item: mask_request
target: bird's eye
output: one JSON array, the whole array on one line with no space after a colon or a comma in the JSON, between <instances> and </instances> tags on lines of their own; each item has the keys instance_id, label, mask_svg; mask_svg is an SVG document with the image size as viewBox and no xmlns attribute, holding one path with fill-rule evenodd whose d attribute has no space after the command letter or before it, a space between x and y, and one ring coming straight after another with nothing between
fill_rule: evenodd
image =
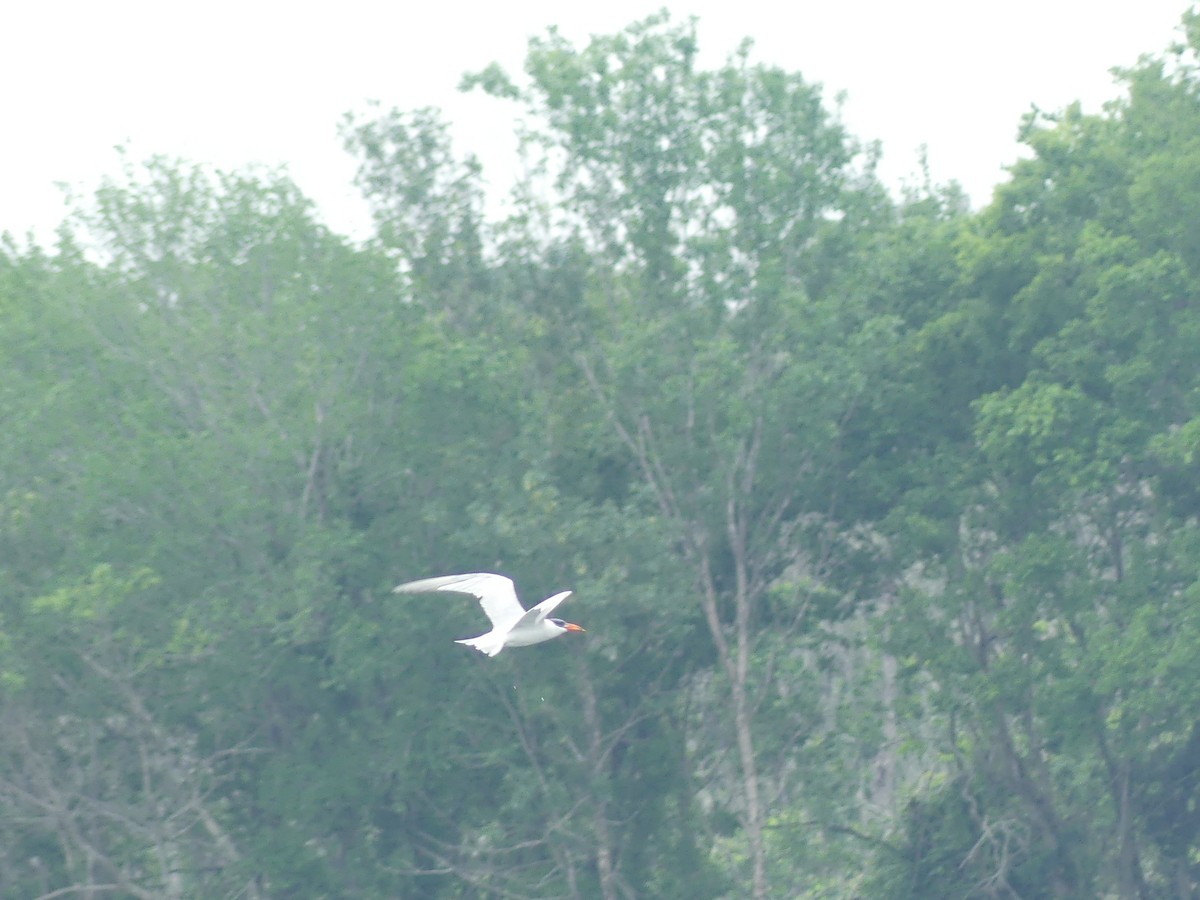
<instances>
[{"instance_id":1,"label":"bird's eye","mask_svg":"<svg viewBox=\"0 0 1200 900\"><path fill-rule=\"evenodd\" d=\"M550 618L548 621L559 627L565 627L565 621L557 618Z\"/></svg>"}]
</instances>

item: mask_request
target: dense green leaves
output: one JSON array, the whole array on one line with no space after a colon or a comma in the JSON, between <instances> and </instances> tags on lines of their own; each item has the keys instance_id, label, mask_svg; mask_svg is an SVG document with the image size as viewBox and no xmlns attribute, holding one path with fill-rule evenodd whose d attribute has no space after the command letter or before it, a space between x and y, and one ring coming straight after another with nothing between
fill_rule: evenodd
<instances>
[{"instance_id":1,"label":"dense green leaves","mask_svg":"<svg viewBox=\"0 0 1200 900\"><path fill-rule=\"evenodd\" d=\"M578 48L554 31L531 42L522 78L489 67L464 82L526 109L520 137L529 167L502 222L486 220L478 163L458 157L436 112L385 112L344 123L379 237L358 248L322 227L296 186L276 172L223 173L160 158L128 169L71 218L52 251L5 241L0 254L0 882L12 896L760 898L777 897L1186 897L1200 886L1200 529L1199 94L1194 44L1122 74L1129 94L1098 116L1073 108L1024 123L1030 153L986 210L970 214L953 187L889 200L872 176L874 151L848 136L814 84L753 60L749 43L716 70L699 67L694 26L659 15ZM485 660L451 643L481 630L480 611L466 598L391 596L396 581L473 569L512 574L529 601L563 588L587 634Z\"/></svg>"},{"instance_id":2,"label":"dense green leaves","mask_svg":"<svg viewBox=\"0 0 1200 900\"><path fill-rule=\"evenodd\" d=\"M1197 399L1195 270L1180 232L1169 221L1194 199L1187 174L1191 140L1177 131L1180 116L1195 122L1199 110L1190 76L1165 77L1161 65L1150 63L1130 74L1131 98L1101 118L1074 111L1034 127L1029 136L1035 157L1015 167L1013 180L983 215L965 276L993 312L992 343L1005 343L1012 376L976 394L970 442L946 443L939 452L965 466L952 555L922 572L893 646L908 656L918 688L938 699L955 753L948 769L955 781L917 797L906 829L910 859L889 890L907 897L904 880L977 896L1189 896L1195 891L1193 736L1195 673L1184 660L1196 657L1189 600L1195 589L1195 521L1185 511L1191 499L1177 467ZM933 846L913 842L950 824L974 836L950 856L962 861L954 873L944 867L945 832ZM1152 143L1173 160L1143 152L1151 128L1159 129ZM1172 201L1153 201L1169 179Z\"/></svg>"}]
</instances>

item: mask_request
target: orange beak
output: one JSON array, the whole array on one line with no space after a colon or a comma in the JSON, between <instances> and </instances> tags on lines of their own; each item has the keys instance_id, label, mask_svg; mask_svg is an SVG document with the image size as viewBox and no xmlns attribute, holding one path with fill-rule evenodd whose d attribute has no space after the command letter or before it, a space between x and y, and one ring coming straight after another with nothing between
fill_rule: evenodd
<instances>
[{"instance_id":1,"label":"orange beak","mask_svg":"<svg viewBox=\"0 0 1200 900\"><path fill-rule=\"evenodd\" d=\"M585 629L576 624L570 623L564 623L565 629L569 632L575 632L584 633Z\"/></svg>"}]
</instances>

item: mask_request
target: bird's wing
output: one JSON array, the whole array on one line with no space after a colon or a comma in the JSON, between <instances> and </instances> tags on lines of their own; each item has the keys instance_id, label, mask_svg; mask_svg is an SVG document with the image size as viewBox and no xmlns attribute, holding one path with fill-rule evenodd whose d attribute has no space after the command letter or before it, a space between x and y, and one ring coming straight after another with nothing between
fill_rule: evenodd
<instances>
[{"instance_id":1,"label":"bird's wing","mask_svg":"<svg viewBox=\"0 0 1200 900\"><path fill-rule=\"evenodd\" d=\"M526 614L518 599L513 581L505 576L489 573L471 573L467 574L436 577L405 583L394 588L395 593L418 593L438 591L466 594L476 597L495 629L506 630L512 626Z\"/></svg>"},{"instance_id":2,"label":"bird's wing","mask_svg":"<svg viewBox=\"0 0 1200 900\"><path fill-rule=\"evenodd\" d=\"M523 614L518 625L525 626L531 625L548 617L572 592L568 590L554 595L541 602Z\"/></svg>"}]
</instances>

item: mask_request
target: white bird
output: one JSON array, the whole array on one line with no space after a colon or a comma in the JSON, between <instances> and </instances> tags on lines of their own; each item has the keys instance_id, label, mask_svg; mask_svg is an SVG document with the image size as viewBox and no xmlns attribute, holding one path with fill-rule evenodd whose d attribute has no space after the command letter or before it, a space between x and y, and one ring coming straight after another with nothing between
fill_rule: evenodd
<instances>
[{"instance_id":1,"label":"white bird","mask_svg":"<svg viewBox=\"0 0 1200 900\"><path fill-rule=\"evenodd\" d=\"M527 646L547 641L566 633L586 631L582 627L548 615L573 592L566 591L555 594L526 611L519 602L513 581L508 577L491 573L473 573L429 578L402 584L394 588L394 593L418 593L441 591L476 596L493 626L491 631L476 637L455 641L475 648L492 658L506 647Z\"/></svg>"}]
</instances>

